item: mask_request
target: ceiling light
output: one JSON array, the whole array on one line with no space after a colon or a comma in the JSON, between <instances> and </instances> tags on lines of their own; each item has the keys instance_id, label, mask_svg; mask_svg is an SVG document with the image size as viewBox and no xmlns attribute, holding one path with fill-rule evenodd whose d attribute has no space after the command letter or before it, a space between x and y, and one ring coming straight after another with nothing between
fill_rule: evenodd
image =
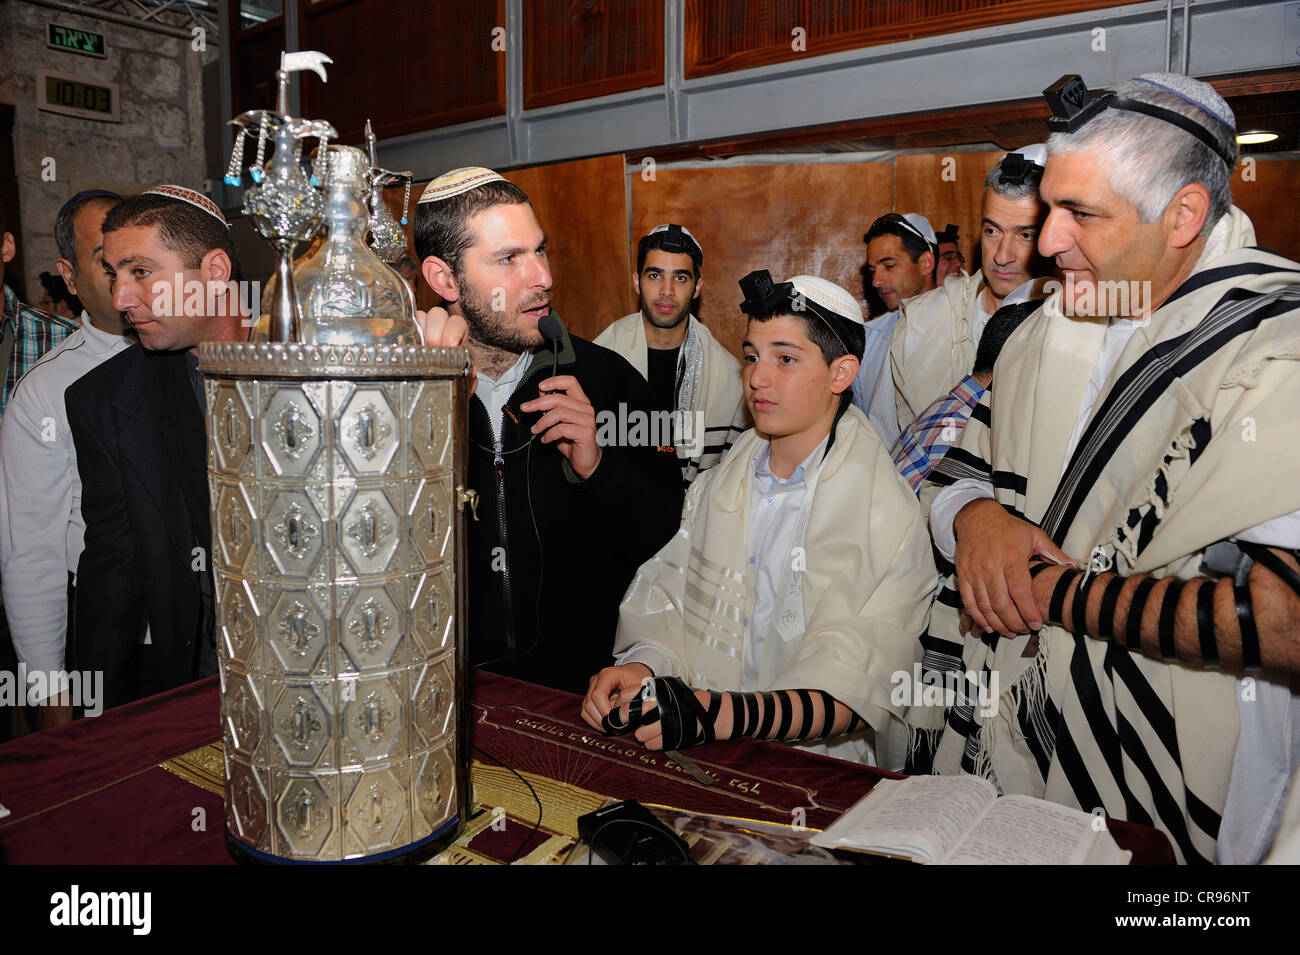
<instances>
[{"instance_id":1,"label":"ceiling light","mask_svg":"<svg viewBox=\"0 0 1300 955\"><path fill-rule=\"evenodd\" d=\"M1253 130L1237 134L1236 141L1238 145L1256 145L1271 142L1277 140L1280 134L1276 132L1264 130Z\"/></svg>"}]
</instances>

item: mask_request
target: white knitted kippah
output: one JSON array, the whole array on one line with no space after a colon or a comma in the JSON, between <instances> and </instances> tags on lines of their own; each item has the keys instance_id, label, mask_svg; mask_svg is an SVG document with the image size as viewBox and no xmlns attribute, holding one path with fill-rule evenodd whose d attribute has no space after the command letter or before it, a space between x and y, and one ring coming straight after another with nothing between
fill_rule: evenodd
<instances>
[{"instance_id":1,"label":"white knitted kippah","mask_svg":"<svg viewBox=\"0 0 1300 955\"><path fill-rule=\"evenodd\" d=\"M145 190L141 195L158 195L178 200L191 205L214 217L223 225L229 228L229 224L218 206L210 199L202 194L188 188L169 184L160 184Z\"/></svg>"},{"instance_id":2,"label":"white knitted kippah","mask_svg":"<svg viewBox=\"0 0 1300 955\"><path fill-rule=\"evenodd\" d=\"M804 275L795 275L786 280L801 294L818 305L849 321L863 324L864 320L861 307L855 298L840 286L819 277Z\"/></svg>"},{"instance_id":3,"label":"white knitted kippah","mask_svg":"<svg viewBox=\"0 0 1300 955\"><path fill-rule=\"evenodd\" d=\"M428 183L422 191L417 204L422 204L442 201L463 193L486 183L497 181L505 181L504 177L492 170L482 167L461 167L447 172Z\"/></svg>"},{"instance_id":4,"label":"white knitted kippah","mask_svg":"<svg viewBox=\"0 0 1300 955\"><path fill-rule=\"evenodd\" d=\"M1153 72L1140 75L1134 80L1172 94L1201 110L1232 129L1236 128L1235 115L1229 105L1210 85L1185 75L1171 73Z\"/></svg>"}]
</instances>

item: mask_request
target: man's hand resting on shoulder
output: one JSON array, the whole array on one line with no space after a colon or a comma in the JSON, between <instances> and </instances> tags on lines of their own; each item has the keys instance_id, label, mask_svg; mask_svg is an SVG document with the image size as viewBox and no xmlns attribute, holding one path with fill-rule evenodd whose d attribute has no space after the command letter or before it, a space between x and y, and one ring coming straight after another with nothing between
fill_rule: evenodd
<instances>
[{"instance_id":1,"label":"man's hand resting on shoulder","mask_svg":"<svg viewBox=\"0 0 1300 955\"><path fill-rule=\"evenodd\" d=\"M1034 596L1029 564L1034 556L1076 567L1076 562L1059 549L1041 529L1008 513L1001 504L989 498L969 503L959 511L952 524L956 538L955 564L961 596L966 610L976 625L983 630L1010 636L1040 629L1045 621Z\"/></svg>"}]
</instances>

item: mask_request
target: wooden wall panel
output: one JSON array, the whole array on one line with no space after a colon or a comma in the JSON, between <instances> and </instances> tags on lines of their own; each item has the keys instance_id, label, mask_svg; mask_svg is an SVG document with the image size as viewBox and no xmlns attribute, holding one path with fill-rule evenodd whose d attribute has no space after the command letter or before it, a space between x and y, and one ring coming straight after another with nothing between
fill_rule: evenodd
<instances>
[{"instance_id":1,"label":"wooden wall panel","mask_svg":"<svg viewBox=\"0 0 1300 955\"><path fill-rule=\"evenodd\" d=\"M975 261L979 233L983 179L1004 153L999 151L986 152L915 154L898 156L894 161L893 209L902 213L917 212L925 216L938 233L950 222L959 226L959 246L970 267Z\"/></svg>"},{"instance_id":2,"label":"wooden wall panel","mask_svg":"<svg viewBox=\"0 0 1300 955\"><path fill-rule=\"evenodd\" d=\"M524 5L523 41L524 49L524 107L530 109L662 84L664 80L664 0L529 0Z\"/></svg>"},{"instance_id":3,"label":"wooden wall panel","mask_svg":"<svg viewBox=\"0 0 1300 955\"><path fill-rule=\"evenodd\" d=\"M435 16L426 0L343 0L301 6L301 48L324 51L333 59L327 84L309 72L300 74L303 114L332 122L344 143L360 143L365 119L370 118L380 139L505 113L505 54L492 49L493 27L505 25L504 0L444 0Z\"/></svg>"},{"instance_id":4,"label":"wooden wall panel","mask_svg":"<svg viewBox=\"0 0 1300 955\"><path fill-rule=\"evenodd\" d=\"M861 269L866 259L862 236L872 219L890 209L892 167L890 163L822 164L735 167L716 169L659 169L655 182L642 181L638 169L631 174L631 208L627 263L622 281L628 307L610 314L610 320L636 307L630 284L637 240L656 225L670 220L686 226L699 240L704 252L702 303L697 314L723 344L739 357L745 326L740 310L738 280L753 269L768 268L778 282L793 274L812 274L836 282L861 299L864 295Z\"/></svg>"},{"instance_id":5,"label":"wooden wall panel","mask_svg":"<svg viewBox=\"0 0 1300 955\"><path fill-rule=\"evenodd\" d=\"M1300 205L1300 160L1276 160L1258 159L1253 164L1253 181L1243 179L1243 164L1239 163L1232 185L1234 202L1251 218L1256 230L1257 244L1294 260L1300 260L1300 219L1294 212Z\"/></svg>"},{"instance_id":6,"label":"wooden wall panel","mask_svg":"<svg viewBox=\"0 0 1300 955\"><path fill-rule=\"evenodd\" d=\"M630 282L626 264L627 214L624 156L616 155L510 171L502 174L528 194L548 239L554 284L552 302L568 329L584 338L592 339L613 319L627 313Z\"/></svg>"},{"instance_id":7,"label":"wooden wall panel","mask_svg":"<svg viewBox=\"0 0 1300 955\"><path fill-rule=\"evenodd\" d=\"M591 340L610 322L632 310L630 275L627 266L627 212L624 156L617 155L503 172L504 176L528 194L541 225L547 236L553 280L552 305L572 333ZM416 301L422 309L437 303L439 299L420 277ZM402 189L389 189L384 197L399 218ZM408 254L416 258L411 238L414 219L413 210L408 227ZM425 183L412 186L412 209Z\"/></svg>"},{"instance_id":8,"label":"wooden wall panel","mask_svg":"<svg viewBox=\"0 0 1300 955\"><path fill-rule=\"evenodd\" d=\"M1087 10L1123 5L1128 0L889 0L885 2L846 2L842 0L685 0L685 76L690 79L835 52Z\"/></svg>"}]
</instances>

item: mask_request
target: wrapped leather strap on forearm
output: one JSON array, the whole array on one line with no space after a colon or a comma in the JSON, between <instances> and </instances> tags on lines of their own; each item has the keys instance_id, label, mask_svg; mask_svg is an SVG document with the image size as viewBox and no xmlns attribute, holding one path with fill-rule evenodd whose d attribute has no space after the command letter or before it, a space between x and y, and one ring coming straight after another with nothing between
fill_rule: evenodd
<instances>
[{"instance_id":1,"label":"wrapped leather strap on forearm","mask_svg":"<svg viewBox=\"0 0 1300 955\"><path fill-rule=\"evenodd\" d=\"M865 727L867 723L825 691L800 689L748 693L708 691L708 707L703 706L692 689L677 677L659 677L654 679L653 699L640 695L629 704L629 718L625 725L616 709L604 718L602 729L607 733L622 733L660 720L664 750L674 750L739 737L791 742L823 739L856 731Z\"/></svg>"},{"instance_id":2,"label":"wrapped leather strap on forearm","mask_svg":"<svg viewBox=\"0 0 1300 955\"><path fill-rule=\"evenodd\" d=\"M1113 641L1149 657L1229 670L1262 668L1300 674L1300 559L1294 551L1249 544L1238 544L1250 558L1233 578L1158 579L1144 574L1122 577L1113 573L1092 574L1085 582L1083 572L1069 568L1060 575L1049 601L1048 621L1073 632Z\"/></svg>"}]
</instances>

